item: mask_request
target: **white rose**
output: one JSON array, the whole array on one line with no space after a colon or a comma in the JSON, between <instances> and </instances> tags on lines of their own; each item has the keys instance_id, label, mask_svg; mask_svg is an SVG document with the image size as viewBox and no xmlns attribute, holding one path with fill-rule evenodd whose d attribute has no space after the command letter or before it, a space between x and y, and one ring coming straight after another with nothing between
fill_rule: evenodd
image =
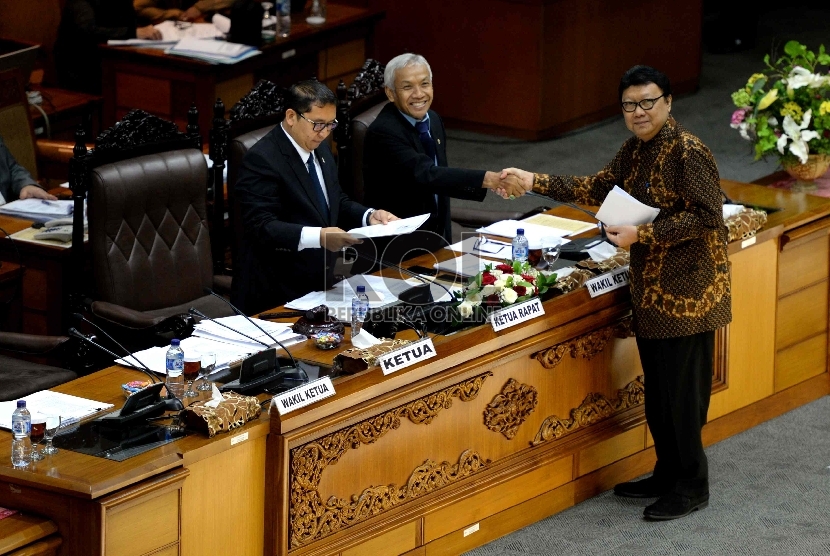
<instances>
[{"instance_id":1,"label":"white rose","mask_svg":"<svg viewBox=\"0 0 830 556\"><path fill-rule=\"evenodd\" d=\"M502 292L502 300L507 303L510 304L514 303L518 297L518 294L512 289L507 289Z\"/></svg>"},{"instance_id":2,"label":"white rose","mask_svg":"<svg viewBox=\"0 0 830 556\"><path fill-rule=\"evenodd\" d=\"M465 301L467 302L473 306L477 306L481 304L482 298L481 292L477 292L471 295L468 295Z\"/></svg>"},{"instance_id":3,"label":"white rose","mask_svg":"<svg viewBox=\"0 0 830 556\"><path fill-rule=\"evenodd\" d=\"M473 311L473 307L467 300L458 305L458 311L462 318L466 318L471 316Z\"/></svg>"},{"instance_id":4,"label":"white rose","mask_svg":"<svg viewBox=\"0 0 830 556\"><path fill-rule=\"evenodd\" d=\"M482 297L486 297L494 294L497 293L498 289L493 285L487 285L482 288L480 294Z\"/></svg>"},{"instance_id":5,"label":"white rose","mask_svg":"<svg viewBox=\"0 0 830 556\"><path fill-rule=\"evenodd\" d=\"M506 284L506 280L501 279L497 279L493 285L494 287L498 289L502 289L504 288Z\"/></svg>"},{"instance_id":6,"label":"white rose","mask_svg":"<svg viewBox=\"0 0 830 556\"><path fill-rule=\"evenodd\" d=\"M494 270L491 270L490 273L498 280L502 277L503 273L503 271L501 270L496 270L498 269Z\"/></svg>"}]
</instances>

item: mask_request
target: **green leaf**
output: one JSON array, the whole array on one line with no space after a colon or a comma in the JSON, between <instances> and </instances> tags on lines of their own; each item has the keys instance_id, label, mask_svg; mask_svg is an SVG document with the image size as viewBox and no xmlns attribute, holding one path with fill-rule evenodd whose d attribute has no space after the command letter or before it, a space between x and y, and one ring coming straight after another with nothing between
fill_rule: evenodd
<instances>
[{"instance_id":1,"label":"green leaf","mask_svg":"<svg viewBox=\"0 0 830 556\"><path fill-rule=\"evenodd\" d=\"M759 78L753 85L751 93L754 94L759 91L763 89L767 82L767 78Z\"/></svg>"},{"instance_id":2,"label":"green leaf","mask_svg":"<svg viewBox=\"0 0 830 556\"><path fill-rule=\"evenodd\" d=\"M786 43L784 47L784 52L792 58L799 56L804 56L807 51L806 46L805 46L797 41L791 40Z\"/></svg>"}]
</instances>

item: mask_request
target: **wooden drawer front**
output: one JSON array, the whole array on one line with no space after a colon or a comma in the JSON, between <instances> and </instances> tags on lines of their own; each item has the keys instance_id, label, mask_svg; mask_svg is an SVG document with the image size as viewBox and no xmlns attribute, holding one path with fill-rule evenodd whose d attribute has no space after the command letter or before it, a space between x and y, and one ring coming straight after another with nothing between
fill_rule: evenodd
<instances>
[{"instance_id":1,"label":"wooden drawer front","mask_svg":"<svg viewBox=\"0 0 830 556\"><path fill-rule=\"evenodd\" d=\"M359 70L365 62L365 40L359 39L328 48L324 54L326 59L325 66L325 77L330 78Z\"/></svg>"},{"instance_id":2,"label":"wooden drawer front","mask_svg":"<svg viewBox=\"0 0 830 556\"><path fill-rule=\"evenodd\" d=\"M573 477L572 455L536 469L425 516L424 537L426 543L452 532L475 523L487 517L549 491L571 481ZM642 429L640 431L642 444Z\"/></svg>"},{"instance_id":3,"label":"wooden drawer front","mask_svg":"<svg viewBox=\"0 0 830 556\"><path fill-rule=\"evenodd\" d=\"M776 350L780 350L794 345L827 329L828 311L828 285L826 280L815 285L779 299L777 311L776 334Z\"/></svg>"},{"instance_id":4,"label":"wooden drawer front","mask_svg":"<svg viewBox=\"0 0 830 556\"><path fill-rule=\"evenodd\" d=\"M811 377L824 373L827 369L827 336L824 332L820 334L786 349L779 351L776 355L775 378L775 391L777 392L799 383Z\"/></svg>"},{"instance_id":5,"label":"wooden drawer front","mask_svg":"<svg viewBox=\"0 0 830 556\"><path fill-rule=\"evenodd\" d=\"M645 449L645 425L641 425L589 447L579 452L578 469L577 476L581 476L640 451Z\"/></svg>"},{"instance_id":6,"label":"wooden drawer front","mask_svg":"<svg viewBox=\"0 0 830 556\"><path fill-rule=\"evenodd\" d=\"M778 293L779 297L791 293L808 286L828 277L828 268L830 264L828 257L828 239L826 235L820 237L791 249L786 249L781 252L779 258L779 276Z\"/></svg>"},{"instance_id":7,"label":"wooden drawer front","mask_svg":"<svg viewBox=\"0 0 830 556\"><path fill-rule=\"evenodd\" d=\"M140 556L177 542L179 538L179 490L172 490L121 510L116 508L106 512L106 524L105 543L107 555L128 556Z\"/></svg>"},{"instance_id":8,"label":"wooden drawer front","mask_svg":"<svg viewBox=\"0 0 830 556\"><path fill-rule=\"evenodd\" d=\"M380 556L395 556L411 550L418 546L418 521L413 521L383 534L357 546L343 551L340 556L361 556L365 555Z\"/></svg>"}]
</instances>

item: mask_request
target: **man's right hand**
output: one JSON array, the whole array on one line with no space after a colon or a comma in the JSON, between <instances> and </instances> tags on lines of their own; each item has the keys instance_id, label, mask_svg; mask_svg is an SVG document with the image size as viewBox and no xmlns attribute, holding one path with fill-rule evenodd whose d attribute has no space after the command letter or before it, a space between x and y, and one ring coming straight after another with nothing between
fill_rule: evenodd
<instances>
[{"instance_id":1,"label":"man's right hand","mask_svg":"<svg viewBox=\"0 0 830 556\"><path fill-rule=\"evenodd\" d=\"M144 27L140 27L136 29L136 37L139 39L156 40L160 40L162 36L161 32L157 30L153 25L149 25Z\"/></svg>"},{"instance_id":2,"label":"man's right hand","mask_svg":"<svg viewBox=\"0 0 830 556\"><path fill-rule=\"evenodd\" d=\"M504 180L508 180L512 177L514 177L520 181L522 187L527 191L531 191L533 187L535 175L531 172L525 171L515 167L503 169L500 175L500 179Z\"/></svg>"},{"instance_id":3,"label":"man's right hand","mask_svg":"<svg viewBox=\"0 0 830 556\"><path fill-rule=\"evenodd\" d=\"M349 234L340 228L336 227L321 228L320 237L320 246L330 251L336 252L346 247L353 245L362 243L362 239Z\"/></svg>"}]
</instances>

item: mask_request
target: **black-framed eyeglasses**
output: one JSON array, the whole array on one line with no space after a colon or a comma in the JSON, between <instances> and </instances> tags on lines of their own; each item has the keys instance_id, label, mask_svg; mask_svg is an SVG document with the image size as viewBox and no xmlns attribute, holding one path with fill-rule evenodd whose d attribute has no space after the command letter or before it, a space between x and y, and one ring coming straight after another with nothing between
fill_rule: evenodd
<instances>
[{"instance_id":1,"label":"black-framed eyeglasses","mask_svg":"<svg viewBox=\"0 0 830 556\"><path fill-rule=\"evenodd\" d=\"M331 122L315 122L307 118L302 114L298 112L298 115L303 119L312 124L313 130L315 132L320 132L327 128L331 132L338 126L338 122L336 119Z\"/></svg>"},{"instance_id":2,"label":"black-framed eyeglasses","mask_svg":"<svg viewBox=\"0 0 830 556\"><path fill-rule=\"evenodd\" d=\"M654 106L657 100L664 97L666 95L664 94L658 97L650 99L644 99L638 102L628 101L620 103L623 111L630 113L635 111L638 106L644 110L651 110Z\"/></svg>"}]
</instances>

